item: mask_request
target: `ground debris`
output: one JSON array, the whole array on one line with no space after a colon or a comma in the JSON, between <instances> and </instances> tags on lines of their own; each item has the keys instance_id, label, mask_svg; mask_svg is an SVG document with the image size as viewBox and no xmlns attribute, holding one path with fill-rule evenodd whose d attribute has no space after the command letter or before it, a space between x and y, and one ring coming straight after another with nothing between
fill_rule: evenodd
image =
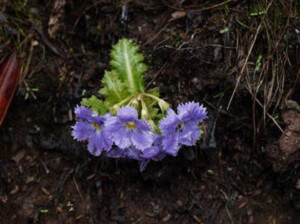
<instances>
[{"instance_id":1,"label":"ground debris","mask_svg":"<svg viewBox=\"0 0 300 224\"><path fill-rule=\"evenodd\" d=\"M66 0L56 0L54 3L48 23L48 31L49 37L54 39L61 28L63 24L62 25L62 20L64 16L65 11L64 10L65 4L66 6Z\"/></svg>"}]
</instances>

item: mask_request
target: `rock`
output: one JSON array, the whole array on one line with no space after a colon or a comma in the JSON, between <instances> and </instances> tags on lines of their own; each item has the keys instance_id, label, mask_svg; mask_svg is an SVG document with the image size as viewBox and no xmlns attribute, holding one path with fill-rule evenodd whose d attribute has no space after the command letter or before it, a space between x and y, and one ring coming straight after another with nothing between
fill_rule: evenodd
<instances>
[{"instance_id":1,"label":"rock","mask_svg":"<svg viewBox=\"0 0 300 224\"><path fill-rule=\"evenodd\" d=\"M295 162L300 160L300 112L296 110L288 110L283 116L284 122L288 125L278 142L268 145L266 149L268 159L272 164L274 171L278 172L285 171L289 166Z\"/></svg>"},{"instance_id":2,"label":"rock","mask_svg":"<svg viewBox=\"0 0 300 224\"><path fill-rule=\"evenodd\" d=\"M169 222L170 221L172 217L170 213L167 214L167 215L163 217L162 221L165 222Z\"/></svg>"}]
</instances>

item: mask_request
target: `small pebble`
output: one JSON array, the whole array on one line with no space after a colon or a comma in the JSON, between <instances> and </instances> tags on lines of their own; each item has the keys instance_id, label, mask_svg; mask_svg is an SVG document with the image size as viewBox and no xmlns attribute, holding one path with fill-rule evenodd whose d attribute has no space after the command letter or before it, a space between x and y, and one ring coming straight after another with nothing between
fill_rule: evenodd
<instances>
[{"instance_id":1,"label":"small pebble","mask_svg":"<svg viewBox=\"0 0 300 224\"><path fill-rule=\"evenodd\" d=\"M215 175L214 174L213 170L207 170L207 173L211 175Z\"/></svg>"},{"instance_id":2,"label":"small pebble","mask_svg":"<svg viewBox=\"0 0 300 224\"><path fill-rule=\"evenodd\" d=\"M172 216L171 215L169 212L166 216L163 216L165 217L161 220L164 222L169 222L170 221Z\"/></svg>"}]
</instances>

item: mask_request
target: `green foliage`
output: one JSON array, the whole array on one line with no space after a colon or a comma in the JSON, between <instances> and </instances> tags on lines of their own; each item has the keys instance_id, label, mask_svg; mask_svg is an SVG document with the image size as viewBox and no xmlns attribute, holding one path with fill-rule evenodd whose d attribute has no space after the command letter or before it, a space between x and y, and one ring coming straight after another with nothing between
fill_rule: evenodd
<instances>
[{"instance_id":1,"label":"green foliage","mask_svg":"<svg viewBox=\"0 0 300 224\"><path fill-rule=\"evenodd\" d=\"M227 27L226 27L218 32L220 32L220 34L223 34L229 32L229 28Z\"/></svg>"},{"instance_id":2,"label":"green foliage","mask_svg":"<svg viewBox=\"0 0 300 224\"><path fill-rule=\"evenodd\" d=\"M107 105L112 106L117 103L121 101L130 95L127 87L120 79L117 73L113 70L114 71L106 71L104 76L102 80L103 88L100 89L99 93L103 95L106 99Z\"/></svg>"},{"instance_id":3,"label":"green foliage","mask_svg":"<svg viewBox=\"0 0 300 224\"><path fill-rule=\"evenodd\" d=\"M94 96L82 99L82 105L89 107L93 110L102 115L108 112L115 114L120 107L125 106L132 106L138 110L140 118L148 120L154 129L157 129L158 122L163 116L165 111L169 108L169 104L163 100L159 98L159 90L156 88L145 90L144 86L143 73L147 70L147 66L143 62L144 58L142 54L138 52L140 48L134 44L132 40L122 39L113 47L111 54L111 60L110 62L112 69L111 71L105 71L104 77L102 79L102 83L103 87L98 92L104 97L104 101L101 100Z\"/></svg>"},{"instance_id":4,"label":"green foliage","mask_svg":"<svg viewBox=\"0 0 300 224\"><path fill-rule=\"evenodd\" d=\"M256 61L255 73L256 72L260 71L262 63L262 56L260 53Z\"/></svg>"},{"instance_id":5,"label":"green foliage","mask_svg":"<svg viewBox=\"0 0 300 224\"><path fill-rule=\"evenodd\" d=\"M154 107L154 105L158 102L154 99L152 98L145 98L144 101L148 109L149 117L149 119L155 120L157 117L159 111L158 108ZM154 88L149 90L148 89L147 93L157 97L159 97L159 92L158 88Z\"/></svg>"},{"instance_id":6,"label":"green foliage","mask_svg":"<svg viewBox=\"0 0 300 224\"><path fill-rule=\"evenodd\" d=\"M149 89L147 92L147 93L157 97L159 97L160 93L159 95L159 90L156 86L156 88Z\"/></svg>"},{"instance_id":7,"label":"green foliage","mask_svg":"<svg viewBox=\"0 0 300 224\"><path fill-rule=\"evenodd\" d=\"M262 2L257 3L259 4L254 4L251 10L250 16L260 16L266 14L266 11L264 6Z\"/></svg>"},{"instance_id":8,"label":"green foliage","mask_svg":"<svg viewBox=\"0 0 300 224\"><path fill-rule=\"evenodd\" d=\"M113 48L111 54L111 60L110 64L112 67L112 71L116 72L119 76L122 81L128 86L130 93L134 94L136 93L140 93L144 92L144 86L143 73L147 70L147 66L143 62L144 58L142 54L138 52L140 48L132 42L134 41L127 39L121 39Z\"/></svg>"},{"instance_id":9,"label":"green foliage","mask_svg":"<svg viewBox=\"0 0 300 224\"><path fill-rule=\"evenodd\" d=\"M106 113L107 111L107 107L103 101L99 99L95 96L91 96L90 98L83 98L81 102L81 104L87 107L89 107L93 110L97 112L98 114L102 115Z\"/></svg>"}]
</instances>

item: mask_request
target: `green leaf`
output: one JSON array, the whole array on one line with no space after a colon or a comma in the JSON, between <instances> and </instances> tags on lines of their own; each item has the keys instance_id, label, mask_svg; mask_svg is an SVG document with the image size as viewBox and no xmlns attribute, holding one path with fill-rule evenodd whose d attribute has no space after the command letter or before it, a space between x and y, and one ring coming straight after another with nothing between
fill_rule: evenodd
<instances>
[{"instance_id":1,"label":"green leaf","mask_svg":"<svg viewBox=\"0 0 300 224\"><path fill-rule=\"evenodd\" d=\"M148 111L149 114L149 117L153 119L154 119L158 116L159 110L159 109L155 107L152 107L148 109L149 113Z\"/></svg>"},{"instance_id":2,"label":"green leaf","mask_svg":"<svg viewBox=\"0 0 300 224\"><path fill-rule=\"evenodd\" d=\"M129 96L129 94L127 86L123 84L118 75L115 71L109 71L111 72L106 71L104 76L102 80L103 88L98 92L101 94L105 97L106 104L110 106L114 105L114 104L118 103L124 99Z\"/></svg>"},{"instance_id":3,"label":"green leaf","mask_svg":"<svg viewBox=\"0 0 300 224\"><path fill-rule=\"evenodd\" d=\"M155 99L149 97L145 97L144 99L144 103L145 102L147 107L150 108L151 108L158 103L157 102ZM147 93L157 97L159 97L159 92L158 88L151 88L153 89L149 89L147 92Z\"/></svg>"},{"instance_id":4,"label":"green leaf","mask_svg":"<svg viewBox=\"0 0 300 224\"><path fill-rule=\"evenodd\" d=\"M221 34L229 32L229 28L227 27L226 27L218 32Z\"/></svg>"},{"instance_id":5,"label":"green leaf","mask_svg":"<svg viewBox=\"0 0 300 224\"><path fill-rule=\"evenodd\" d=\"M147 66L143 62L144 58L142 54L138 52L140 48L132 42L134 41L127 39L121 39L115 46L114 44L111 54L111 58L110 65L112 66L112 70L116 72L119 76L122 81L128 86L129 92L133 94L140 93L144 92L144 86L143 73L147 70Z\"/></svg>"},{"instance_id":6,"label":"green leaf","mask_svg":"<svg viewBox=\"0 0 300 224\"><path fill-rule=\"evenodd\" d=\"M147 90L147 94L148 93L157 97L159 97L160 93L159 95L159 90L156 86L156 88L154 88Z\"/></svg>"},{"instance_id":7,"label":"green leaf","mask_svg":"<svg viewBox=\"0 0 300 224\"><path fill-rule=\"evenodd\" d=\"M90 108L95 111L100 115L102 115L106 113L107 112L107 108L104 102L96 97L97 96L92 96L89 98L83 98L81 102L81 104Z\"/></svg>"},{"instance_id":8,"label":"green leaf","mask_svg":"<svg viewBox=\"0 0 300 224\"><path fill-rule=\"evenodd\" d=\"M257 11L250 13L250 16L257 16L261 15L266 14L267 11L263 10L261 11Z\"/></svg>"}]
</instances>

